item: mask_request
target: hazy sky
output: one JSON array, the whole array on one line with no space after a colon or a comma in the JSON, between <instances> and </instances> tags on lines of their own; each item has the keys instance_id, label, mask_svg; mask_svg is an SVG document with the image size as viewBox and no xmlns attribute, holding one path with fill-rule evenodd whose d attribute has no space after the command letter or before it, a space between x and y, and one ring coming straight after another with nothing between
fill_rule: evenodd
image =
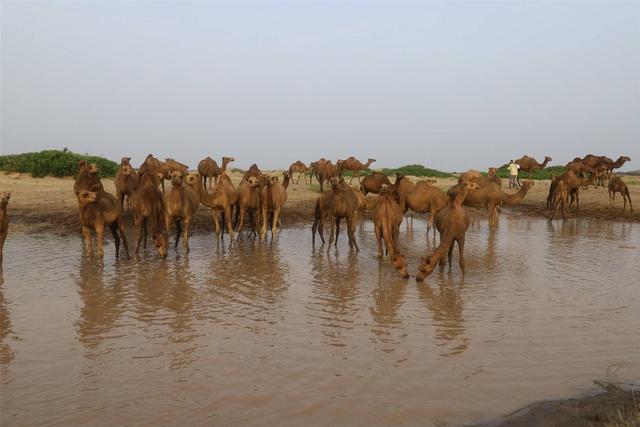
<instances>
[{"instance_id":1,"label":"hazy sky","mask_svg":"<svg viewBox=\"0 0 640 427\"><path fill-rule=\"evenodd\" d=\"M525 153L537 157L552 156L556 165L591 152L615 158L624 153L634 160L624 169L640 169L640 2L566 3L267 3L67 2L29 3L0 2L0 109L0 150L3 154L62 147L117 159L129 154L138 165L150 151L160 158L173 157L194 167L203 156L235 156L239 168L255 162L266 168L287 167L292 161L342 157L377 158L377 167L419 163L446 171L499 165Z\"/></svg>"}]
</instances>

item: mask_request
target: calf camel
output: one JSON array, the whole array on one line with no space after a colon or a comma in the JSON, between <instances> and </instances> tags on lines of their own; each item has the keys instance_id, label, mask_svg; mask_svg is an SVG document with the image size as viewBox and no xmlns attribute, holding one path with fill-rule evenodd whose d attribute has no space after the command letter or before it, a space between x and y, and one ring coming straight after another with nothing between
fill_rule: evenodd
<instances>
[{"instance_id":1,"label":"calf camel","mask_svg":"<svg viewBox=\"0 0 640 427\"><path fill-rule=\"evenodd\" d=\"M347 230L350 249L355 248L356 252L360 252L356 241L355 234L355 228L358 220L359 206L359 202L357 196L351 187L347 185L343 179L333 176L330 181L331 185L331 212L332 216L335 220L336 229L335 236L335 244L336 248L339 235L339 228L341 219L345 217L347 224ZM332 244L333 232L329 241L329 246Z\"/></svg>"},{"instance_id":2,"label":"calf camel","mask_svg":"<svg viewBox=\"0 0 640 427\"><path fill-rule=\"evenodd\" d=\"M124 206L125 195L128 199L128 204L130 210L131 208L131 196L137 187L140 179L139 173L135 171L129 162L131 157L123 157L116 173L115 180L116 196L119 201L122 210Z\"/></svg>"},{"instance_id":3,"label":"calf camel","mask_svg":"<svg viewBox=\"0 0 640 427\"><path fill-rule=\"evenodd\" d=\"M0 199L0 272L2 268L3 256L3 249L5 241L7 236L9 225L9 218L7 212L7 207L10 197L11 193L5 192Z\"/></svg>"},{"instance_id":4,"label":"calf camel","mask_svg":"<svg viewBox=\"0 0 640 427\"><path fill-rule=\"evenodd\" d=\"M373 163L377 160L370 158L368 159L367 163L364 164L351 155L350 157L346 159L341 162L341 166L339 171L339 175L342 175L345 170L349 170L353 172L349 184L351 184L355 175L358 177L358 182L361 182L359 174L359 171L364 170L366 171L372 163Z\"/></svg>"},{"instance_id":5,"label":"calf camel","mask_svg":"<svg viewBox=\"0 0 640 427\"><path fill-rule=\"evenodd\" d=\"M138 254L143 241L145 250L148 232L150 231L157 251L160 257L164 259L167 255L168 245L168 235L164 215L164 211L163 196L157 185L156 178L153 173L144 173L140 179L138 187L130 197L130 199L134 214L134 223L138 228L138 235L135 253Z\"/></svg>"},{"instance_id":6,"label":"calf camel","mask_svg":"<svg viewBox=\"0 0 640 427\"><path fill-rule=\"evenodd\" d=\"M287 193L285 188L279 181L277 177L270 177L267 183L260 191L260 202L262 217L262 225L260 235L260 241L264 241L267 231L269 212L273 212L273 216L271 226L272 238L277 237L279 231L278 226L281 211L287 199Z\"/></svg>"},{"instance_id":7,"label":"calf camel","mask_svg":"<svg viewBox=\"0 0 640 427\"><path fill-rule=\"evenodd\" d=\"M212 213L212 219L215 231L219 238L222 236L225 224L232 241L236 240L232 222L232 214L233 208L237 202L237 194L227 175L221 175L212 193L208 193L201 183L201 178L199 173L189 173L186 178L187 183L197 195L199 202L203 205L210 208ZM223 227L220 226L218 214L223 214Z\"/></svg>"},{"instance_id":8,"label":"calf camel","mask_svg":"<svg viewBox=\"0 0 640 427\"><path fill-rule=\"evenodd\" d=\"M608 185L609 199L609 205L612 209L614 203L615 195L618 191L621 194L624 202L623 213L626 209L627 200L628 200L630 207L631 212L633 212L633 209L629 190L625 182L618 176L611 177Z\"/></svg>"},{"instance_id":9,"label":"calf camel","mask_svg":"<svg viewBox=\"0 0 640 427\"><path fill-rule=\"evenodd\" d=\"M566 215L568 211L568 186L566 181L559 181L556 186L555 193L554 191L552 205L553 207L551 216L549 217L549 221L553 220L557 212L558 208L560 208L563 221L566 221Z\"/></svg>"},{"instance_id":10,"label":"calf camel","mask_svg":"<svg viewBox=\"0 0 640 427\"><path fill-rule=\"evenodd\" d=\"M382 239L386 247L386 251L391 257L395 267L404 279L408 278L409 274L406 270L406 262L404 257L399 251L397 246L399 234L399 228L403 220L404 216L402 211L396 200L395 190L384 184L381 189L377 206L373 213L374 227L377 243L378 258L383 258Z\"/></svg>"},{"instance_id":11,"label":"calf camel","mask_svg":"<svg viewBox=\"0 0 640 427\"><path fill-rule=\"evenodd\" d=\"M213 188L212 187L212 183L215 179L216 184L219 176L226 172L228 164L236 160L231 157L222 157L222 167L218 167L217 161L208 156L199 162L198 167L198 172L202 179L202 185L206 190L207 179L209 179L209 189Z\"/></svg>"},{"instance_id":12,"label":"calf camel","mask_svg":"<svg viewBox=\"0 0 640 427\"><path fill-rule=\"evenodd\" d=\"M363 178L360 184L360 189L365 196L369 193L379 194L381 188L383 184L390 186L392 185L388 177L382 173L378 172L373 172L373 173Z\"/></svg>"},{"instance_id":13,"label":"calf camel","mask_svg":"<svg viewBox=\"0 0 640 427\"><path fill-rule=\"evenodd\" d=\"M260 178L252 176L246 176L241 182L237 190L238 196L237 196L235 228L238 235L239 235L244 225L245 216L248 212L250 221L252 232L257 235L256 224L257 215L260 210L260 191L262 186L266 185L267 178L266 176L261 180Z\"/></svg>"},{"instance_id":14,"label":"calf camel","mask_svg":"<svg viewBox=\"0 0 640 427\"><path fill-rule=\"evenodd\" d=\"M535 158L525 155L519 159L513 161L520 166L519 171L526 172L529 174L528 178L531 179L534 171L539 170L543 170L546 166L552 159L551 157L545 156L543 163L540 163L535 160Z\"/></svg>"},{"instance_id":15,"label":"calf camel","mask_svg":"<svg viewBox=\"0 0 640 427\"><path fill-rule=\"evenodd\" d=\"M598 176L597 174L592 174L590 178L585 178L581 177L572 170L566 170L564 173L552 180L547 199L547 209L551 209L555 191L559 182L564 180L567 184L567 187L570 197L569 209L573 204L575 200L576 203L576 210L579 210L579 191L581 187L585 187L592 184Z\"/></svg>"},{"instance_id":16,"label":"calf camel","mask_svg":"<svg viewBox=\"0 0 640 427\"><path fill-rule=\"evenodd\" d=\"M469 219L468 215L462 206L463 201L471 191L476 191L479 187L477 183L466 181L449 190L447 205L437 214L436 221L436 226L440 234L440 245L435 249L431 255L422 258L422 262L416 277L416 281L423 281L425 277L432 273L436 265L440 264L442 269L446 262L445 257L447 253L449 265L451 269L454 243L457 242L459 251L459 263L461 271L465 272L464 252L465 236L466 232L469 227Z\"/></svg>"},{"instance_id":17,"label":"calf camel","mask_svg":"<svg viewBox=\"0 0 640 427\"><path fill-rule=\"evenodd\" d=\"M417 213L424 213L429 212L427 227L427 238L430 231L433 227L436 214L446 205L447 197L442 190L423 181L419 181L414 186L410 193L406 197L401 195L400 205L405 214L410 209ZM434 230L434 240L435 238L435 228Z\"/></svg>"},{"instance_id":18,"label":"calf camel","mask_svg":"<svg viewBox=\"0 0 640 427\"><path fill-rule=\"evenodd\" d=\"M176 228L176 239L174 247L177 247L184 227L184 235L183 244L185 252L189 254L189 235L191 222L193 217L199 206L199 198L197 194L190 185L184 185L185 173L179 170L176 170L171 173L171 181L172 187L168 192L164 194L163 200L165 215L165 227L168 233L171 228L171 220L174 221Z\"/></svg>"},{"instance_id":19,"label":"calf camel","mask_svg":"<svg viewBox=\"0 0 640 427\"><path fill-rule=\"evenodd\" d=\"M99 171L98 167L95 163L89 164L84 160L80 160L78 164L78 171L74 185L74 192L77 192L81 190L100 191L105 191L99 177Z\"/></svg>"},{"instance_id":20,"label":"calf camel","mask_svg":"<svg viewBox=\"0 0 640 427\"><path fill-rule=\"evenodd\" d=\"M82 232L89 255L93 255L93 239L91 233L91 228L95 229L97 246L96 255L99 259L104 257L104 231L106 225L110 227L114 240L116 251L116 260L119 256L120 240L121 237L127 258L129 258L129 254L128 245L121 213L117 199L110 194L102 191L96 192L82 189L76 193L79 204L80 221L82 228Z\"/></svg>"},{"instance_id":21,"label":"calf camel","mask_svg":"<svg viewBox=\"0 0 640 427\"><path fill-rule=\"evenodd\" d=\"M299 160L290 165L289 169L289 173L293 179L294 173L299 173L298 178L295 185L299 184L299 180L301 176L304 176L304 183L306 186L306 175L309 171L309 167L307 167L304 163Z\"/></svg>"},{"instance_id":22,"label":"calf camel","mask_svg":"<svg viewBox=\"0 0 640 427\"><path fill-rule=\"evenodd\" d=\"M160 175L157 176L163 176L159 183L161 184L163 193L165 192L164 181L167 180L172 180L172 173L176 171L180 172L185 176L188 170L188 166L174 160L170 158L166 158L164 162L157 168L156 173Z\"/></svg>"}]
</instances>

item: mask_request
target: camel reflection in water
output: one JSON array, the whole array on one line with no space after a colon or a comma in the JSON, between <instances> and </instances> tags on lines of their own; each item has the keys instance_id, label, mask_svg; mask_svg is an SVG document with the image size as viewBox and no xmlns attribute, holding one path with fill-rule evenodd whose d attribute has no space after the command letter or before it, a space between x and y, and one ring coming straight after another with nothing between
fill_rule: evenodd
<instances>
[{"instance_id":1,"label":"camel reflection in water","mask_svg":"<svg viewBox=\"0 0 640 427\"><path fill-rule=\"evenodd\" d=\"M15 353L8 342L10 336L13 332L8 305L4 295L4 279L1 269L0 271L0 371L4 369L15 357ZM3 374L1 378L5 378Z\"/></svg>"}]
</instances>

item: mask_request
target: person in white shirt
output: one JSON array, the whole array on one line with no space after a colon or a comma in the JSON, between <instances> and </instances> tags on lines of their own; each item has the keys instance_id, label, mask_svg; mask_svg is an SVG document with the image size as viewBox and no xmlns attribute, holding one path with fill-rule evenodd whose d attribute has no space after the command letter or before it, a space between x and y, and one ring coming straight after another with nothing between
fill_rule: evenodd
<instances>
[{"instance_id":1,"label":"person in white shirt","mask_svg":"<svg viewBox=\"0 0 640 427\"><path fill-rule=\"evenodd\" d=\"M512 160L510 160L510 162L508 166L509 176L509 188L518 188L520 187L518 179L518 173L520 166L517 164Z\"/></svg>"}]
</instances>

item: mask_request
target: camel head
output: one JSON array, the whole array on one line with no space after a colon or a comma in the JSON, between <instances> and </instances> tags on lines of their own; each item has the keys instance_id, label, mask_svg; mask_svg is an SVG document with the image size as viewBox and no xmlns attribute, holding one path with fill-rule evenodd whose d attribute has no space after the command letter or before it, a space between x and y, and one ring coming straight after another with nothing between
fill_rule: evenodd
<instances>
[{"instance_id":1,"label":"camel head","mask_svg":"<svg viewBox=\"0 0 640 427\"><path fill-rule=\"evenodd\" d=\"M552 161L552 158L548 156L545 156L544 161L546 162L548 162Z\"/></svg>"},{"instance_id":2,"label":"camel head","mask_svg":"<svg viewBox=\"0 0 640 427\"><path fill-rule=\"evenodd\" d=\"M533 180L526 180L522 185L522 189L525 191L529 191L534 185L535 184Z\"/></svg>"},{"instance_id":3,"label":"camel head","mask_svg":"<svg viewBox=\"0 0 640 427\"><path fill-rule=\"evenodd\" d=\"M269 178L269 185L273 185L279 182L279 180L277 176L272 176L270 177Z\"/></svg>"},{"instance_id":4,"label":"camel head","mask_svg":"<svg viewBox=\"0 0 640 427\"><path fill-rule=\"evenodd\" d=\"M400 274L403 279L408 279L409 275L406 269L407 265L404 255L399 253L397 253L393 256L393 260L392 260L394 267Z\"/></svg>"},{"instance_id":5,"label":"camel head","mask_svg":"<svg viewBox=\"0 0 640 427\"><path fill-rule=\"evenodd\" d=\"M223 157L223 163L227 164L235 161L236 160L232 157Z\"/></svg>"},{"instance_id":6,"label":"camel head","mask_svg":"<svg viewBox=\"0 0 640 427\"><path fill-rule=\"evenodd\" d=\"M131 157L122 157L121 160L121 164L122 166L130 164Z\"/></svg>"},{"instance_id":7,"label":"camel head","mask_svg":"<svg viewBox=\"0 0 640 427\"><path fill-rule=\"evenodd\" d=\"M122 165L122 172L121 172L123 176L129 176L133 174L134 170L132 166L129 164L127 163Z\"/></svg>"},{"instance_id":8,"label":"camel head","mask_svg":"<svg viewBox=\"0 0 640 427\"><path fill-rule=\"evenodd\" d=\"M171 173L170 177L172 186L181 186L183 183L184 177L184 173L181 171L175 171Z\"/></svg>"},{"instance_id":9,"label":"camel head","mask_svg":"<svg viewBox=\"0 0 640 427\"><path fill-rule=\"evenodd\" d=\"M4 192L2 195L1 199L0 197L0 207L6 207L9 201L11 194L10 192Z\"/></svg>"},{"instance_id":10,"label":"camel head","mask_svg":"<svg viewBox=\"0 0 640 427\"><path fill-rule=\"evenodd\" d=\"M339 181L337 177L333 177L331 178L330 179L330 184L332 188L333 189L337 189L339 185Z\"/></svg>"},{"instance_id":11,"label":"camel head","mask_svg":"<svg viewBox=\"0 0 640 427\"><path fill-rule=\"evenodd\" d=\"M78 163L78 168L79 170L87 166L87 164L86 160L79 160Z\"/></svg>"},{"instance_id":12,"label":"camel head","mask_svg":"<svg viewBox=\"0 0 640 427\"><path fill-rule=\"evenodd\" d=\"M91 175L95 175L99 173L99 169L97 165L94 163L93 163L88 166L89 172Z\"/></svg>"},{"instance_id":13,"label":"camel head","mask_svg":"<svg viewBox=\"0 0 640 427\"><path fill-rule=\"evenodd\" d=\"M156 180L160 183L161 182L165 179L165 176L163 172L156 172L155 175Z\"/></svg>"},{"instance_id":14,"label":"camel head","mask_svg":"<svg viewBox=\"0 0 640 427\"><path fill-rule=\"evenodd\" d=\"M96 201L97 199L97 193L92 191L86 190L81 190L76 192L77 197L79 202L81 206L85 206Z\"/></svg>"},{"instance_id":15,"label":"camel head","mask_svg":"<svg viewBox=\"0 0 640 427\"><path fill-rule=\"evenodd\" d=\"M200 184L201 179L201 175L197 172L191 172L186 175L185 179L186 181L190 186L194 186L198 185L198 189Z\"/></svg>"},{"instance_id":16,"label":"camel head","mask_svg":"<svg viewBox=\"0 0 640 427\"><path fill-rule=\"evenodd\" d=\"M433 272L437 264L437 261L431 259L431 256L421 257L421 263L419 267L419 270L416 276L416 281L422 281L429 275Z\"/></svg>"},{"instance_id":17,"label":"camel head","mask_svg":"<svg viewBox=\"0 0 640 427\"><path fill-rule=\"evenodd\" d=\"M247 183L250 189L255 189L259 184L259 179L256 177L252 176L248 176L243 179L247 182Z\"/></svg>"},{"instance_id":18,"label":"camel head","mask_svg":"<svg viewBox=\"0 0 640 427\"><path fill-rule=\"evenodd\" d=\"M159 255L163 259L167 257L168 249L168 237L167 232L163 230L163 231L153 236L154 244Z\"/></svg>"},{"instance_id":19,"label":"camel head","mask_svg":"<svg viewBox=\"0 0 640 427\"><path fill-rule=\"evenodd\" d=\"M369 158L367 162L368 165L370 165L375 162L376 162L376 159L370 158Z\"/></svg>"}]
</instances>

